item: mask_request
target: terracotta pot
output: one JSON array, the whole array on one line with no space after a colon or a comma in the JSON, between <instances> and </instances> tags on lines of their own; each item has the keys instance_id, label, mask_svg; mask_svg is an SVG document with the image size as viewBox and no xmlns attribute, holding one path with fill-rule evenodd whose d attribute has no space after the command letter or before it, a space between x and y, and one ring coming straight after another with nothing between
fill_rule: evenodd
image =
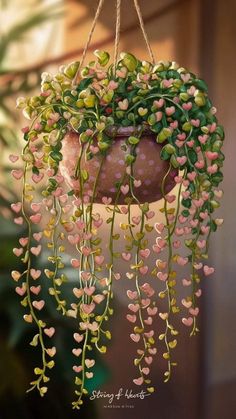
<instances>
[{"instance_id":1,"label":"terracotta pot","mask_svg":"<svg viewBox=\"0 0 236 419\"><path fill-rule=\"evenodd\" d=\"M161 187L163 176L167 173L169 166L169 162L161 160L160 153L162 145L156 143L156 136L149 130L143 132L141 139L136 149L137 156L133 168L134 178L141 181L141 186L134 188L134 193L140 203L149 202L154 202L162 198ZM122 179L126 169L125 158L130 149L124 150L127 138L131 135L137 134L137 128L131 127L120 127L116 132L111 146L104 160L97 185L97 193L94 202L100 203L103 196L112 197L112 203L114 203L116 198L116 194L115 184ZM62 149L63 159L60 165L61 172L69 186L75 191L75 195L78 196L80 187L79 181L75 179L74 175L76 166L81 149L79 138L79 134L71 131L66 134L62 142ZM89 179L86 183L84 189L85 192L93 189L93 185L99 169L102 157L96 154L91 160L86 161L83 157L81 163L81 169L86 169L89 174ZM178 174L177 170L171 170L165 184L165 193L170 192L175 185L174 177ZM129 192L125 195L121 193L117 203L123 205L125 197L130 196ZM128 184L126 179L123 184Z\"/></svg>"}]
</instances>

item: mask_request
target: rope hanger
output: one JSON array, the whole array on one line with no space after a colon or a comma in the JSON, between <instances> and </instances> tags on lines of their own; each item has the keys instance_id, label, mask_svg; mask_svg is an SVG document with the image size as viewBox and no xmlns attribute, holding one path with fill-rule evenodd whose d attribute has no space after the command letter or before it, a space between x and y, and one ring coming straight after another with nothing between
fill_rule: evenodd
<instances>
[{"instance_id":1,"label":"rope hanger","mask_svg":"<svg viewBox=\"0 0 236 419\"><path fill-rule=\"evenodd\" d=\"M155 62L155 59L153 51L148 38L147 32L146 32L142 16L141 10L138 3L138 0L134 0L134 3L135 7L139 20L140 25L142 32L147 48L148 51L151 59L152 64L156 63Z\"/></svg>"},{"instance_id":2,"label":"rope hanger","mask_svg":"<svg viewBox=\"0 0 236 419\"><path fill-rule=\"evenodd\" d=\"M104 4L104 0L99 0L99 3L95 15L83 52L80 64L78 69L74 78L74 84L76 84L80 72L80 68L83 66L92 37L102 9ZM121 0L116 0L116 22L115 31L114 54L114 70L115 70L118 59L120 36L121 11ZM138 17L139 23L146 45L151 61L154 65L155 59L153 51L148 38L147 32L146 32L140 7L139 6L138 0L134 0L134 6Z\"/></svg>"}]
</instances>

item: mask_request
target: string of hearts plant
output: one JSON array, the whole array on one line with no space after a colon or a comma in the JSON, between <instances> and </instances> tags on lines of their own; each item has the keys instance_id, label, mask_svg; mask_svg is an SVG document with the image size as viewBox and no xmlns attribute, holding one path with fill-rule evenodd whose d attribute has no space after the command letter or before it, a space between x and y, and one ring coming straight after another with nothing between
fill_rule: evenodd
<instances>
[{"instance_id":1,"label":"string of hearts plant","mask_svg":"<svg viewBox=\"0 0 236 419\"><path fill-rule=\"evenodd\" d=\"M208 96L206 83L174 62L156 62L140 61L131 53L123 53L109 66L109 54L104 51L95 51L96 60L83 67L77 62L61 67L56 75L42 73L41 92L35 97L18 99L18 107L23 109L24 116L30 120L30 125L23 128L25 144L21 156L23 166L12 170L13 177L22 183L22 200L10 206L15 213L14 223L27 226L28 234L19 240L20 246L12 250L26 266L23 272L12 270L12 277L18 283L16 291L22 298L21 303L26 309L24 320L37 326L38 332L31 341L31 346L40 346L42 353L42 364L35 367L35 377L29 390L37 388L42 396L47 392L48 372L54 365L55 347L48 342L55 332L53 325L47 324L43 315L45 301L40 296L41 291L40 278L47 278L48 292L55 300L56 309L64 315L77 319L77 329L74 334L75 347L71 348L76 360L74 367L77 400L73 402L73 408L80 408L87 393L87 382L92 379L95 361L91 356L91 350L106 353L106 341L111 339L111 334L106 325L112 313L113 281L122 280L128 296L127 319L134 327L129 337L137 344L137 354L134 361L138 373L133 382L139 386L144 385L151 394L154 390L150 378L150 366L157 351L153 319L158 313L161 321L159 339L166 345L162 356L168 363L164 378L167 382L175 365L172 354L177 342L177 315L182 309L181 320L194 336L198 331L197 319L199 311L198 299L201 294L200 281L202 274L209 276L215 269L207 264L210 235L223 221L213 216L223 192L218 187L223 178L221 170L224 158L221 149L224 137L223 129L217 122L214 108ZM64 273L65 261L70 253L70 264L77 276L77 285L73 290L74 301L70 304L63 296L63 285L68 279ZM32 259L43 251L49 256L44 272L35 268ZM182 297L177 295L176 282L182 283L188 296ZM150 203L161 199L163 204L156 212L150 207ZM101 204L107 213L105 218L98 208L97 203ZM167 309L158 312L158 299ZM19 162L19 156L11 155L10 160L14 163ZM162 283L162 289L157 296L155 286ZM118 251L117 247L121 242L124 249ZM118 267L125 266L125 275Z\"/></svg>"}]
</instances>

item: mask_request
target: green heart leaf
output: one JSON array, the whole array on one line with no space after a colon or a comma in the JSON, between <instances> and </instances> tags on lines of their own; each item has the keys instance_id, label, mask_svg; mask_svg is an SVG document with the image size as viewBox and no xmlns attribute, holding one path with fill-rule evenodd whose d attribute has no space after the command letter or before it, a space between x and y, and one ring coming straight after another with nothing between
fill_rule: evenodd
<instances>
[{"instance_id":1,"label":"green heart leaf","mask_svg":"<svg viewBox=\"0 0 236 419\"><path fill-rule=\"evenodd\" d=\"M31 346L35 346L35 348L38 344L39 334L36 334L33 338L31 342L30 343Z\"/></svg>"},{"instance_id":2,"label":"green heart leaf","mask_svg":"<svg viewBox=\"0 0 236 419\"><path fill-rule=\"evenodd\" d=\"M122 60L123 65L131 72L133 72L136 68L138 64L138 62L136 58L133 54L129 53L121 53L120 56Z\"/></svg>"},{"instance_id":3,"label":"green heart leaf","mask_svg":"<svg viewBox=\"0 0 236 419\"><path fill-rule=\"evenodd\" d=\"M103 67L105 67L109 61L110 57L109 53L105 51L101 50L102 51L98 50L96 50L95 49L94 54L98 59L99 64Z\"/></svg>"},{"instance_id":4,"label":"green heart leaf","mask_svg":"<svg viewBox=\"0 0 236 419\"><path fill-rule=\"evenodd\" d=\"M139 143L140 140L141 139L133 136L131 136L128 138L128 142L133 145L135 145Z\"/></svg>"}]
</instances>

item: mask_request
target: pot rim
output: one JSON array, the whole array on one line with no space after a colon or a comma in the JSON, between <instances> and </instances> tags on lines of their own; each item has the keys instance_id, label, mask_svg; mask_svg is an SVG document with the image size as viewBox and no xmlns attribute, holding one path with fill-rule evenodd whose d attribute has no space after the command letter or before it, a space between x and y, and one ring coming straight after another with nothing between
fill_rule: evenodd
<instances>
[{"instance_id":1,"label":"pot rim","mask_svg":"<svg viewBox=\"0 0 236 419\"><path fill-rule=\"evenodd\" d=\"M126 126L112 125L106 128L105 129L104 131L106 134L114 139L116 137L128 137L132 135L137 135L141 136L145 134L146 135L155 135L155 134L150 128L147 124L141 124L134 126L135 125ZM72 127L70 127L68 131L73 132L79 135L79 133Z\"/></svg>"},{"instance_id":2,"label":"pot rim","mask_svg":"<svg viewBox=\"0 0 236 419\"><path fill-rule=\"evenodd\" d=\"M152 132L149 126L145 124L141 125L140 124L136 126L129 125L131 126L126 126L128 127L114 125L109 127L105 129L105 133L109 136L114 137L121 137L140 134L142 135L144 134L149 135L154 134L153 130Z\"/></svg>"}]
</instances>

